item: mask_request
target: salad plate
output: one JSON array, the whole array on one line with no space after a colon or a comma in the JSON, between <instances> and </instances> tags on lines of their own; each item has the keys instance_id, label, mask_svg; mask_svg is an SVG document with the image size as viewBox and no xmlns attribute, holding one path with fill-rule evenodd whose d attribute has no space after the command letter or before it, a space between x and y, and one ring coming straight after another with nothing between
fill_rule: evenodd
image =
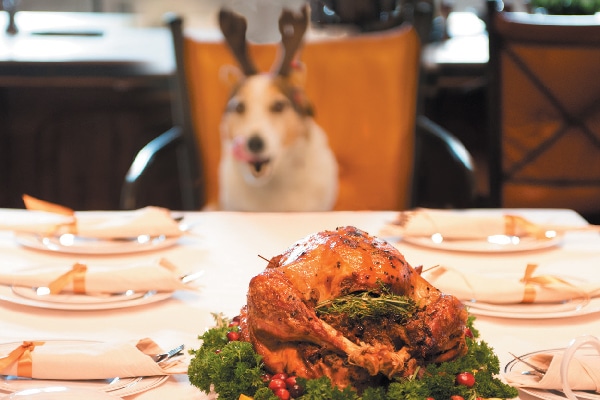
<instances>
[{"instance_id":1,"label":"salad plate","mask_svg":"<svg viewBox=\"0 0 600 400\"><path fill-rule=\"evenodd\" d=\"M19 232L15 233L15 241L22 246L32 249L59 253L72 254L99 255L122 254L153 251L167 248L175 245L180 237L176 236L166 236L162 235L154 236L143 235L136 237L129 238L107 239L81 237L70 234L65 234L58 236L46 236L33 233Z\"/></svg>"},{"instance_id":2,"label":"salad plate","mask_svg":"<svg viewBox=\"0 0 600 400\"><path fill-rule=\"evenodd\" d=\"M53 380L28 378L6 375L0 375L0 390L14 394L16 399L25 398L16 396L19 393L26 393L18 396L24 396L29 392L34 392L43 388L58 387L65 388L63 394L69 391L76 392L89 391L111 394L113 399L140 393L151 389L161 384L168 379L167 375L144 377L114 378L110 379L88 380ZM47 340L44 345L60 345L71 344L75 345L83 343L99 343L97 342L78 340ZM0 357L7 355L16 347L23 342L13 342L0 344ZM82 398L97 399L94 397L62 397L47 397L50 399L59 399ZM31 398L41 399L47 399L40 394L36 397ZM98 400L102 398L98 396Z\"/></svg>"},{"instance_id":3,"label":"salad plate","mask_svg":"<svg viewBox=\"0 0 600 400\"><path fill-rule=\"evenodd\" d=\"M551 390L534 388L520 387L519 390L536 398L544 400L563 400L567 398L562 391L556 390ZM507 363L504 369L505 373L517 371L518 372L528 371L532 369L521 361L515 358L515 359ZM583 400L600 400L600 393L588 391L573 391L577 398ZM526 361L535 355L544 353L545 354L563 353L566 349L562 348L560 349L552 349L532 352L518 357L522 360ZM582 353L585 357L586 354L597 356L597 353L584 353L588 349L581 349Z\"/></svg>"},{"instance_id":4,"label":"salad plate","mask_svg":"<svg viewBox=\"0 0 600 400\"><path fill-rule=\"evenodd\" d=\"M401 241L409 244L432 249L447 251L463 252L486 253L507 253L550 249L561 244L563 236L559 235L553 238L548 238L540 239L533 237L523 237L503 235L495 235L478 239L452 239L444 240L440 237L435 235L429 236L402 236Z\"/></svg>"}]
</instances>

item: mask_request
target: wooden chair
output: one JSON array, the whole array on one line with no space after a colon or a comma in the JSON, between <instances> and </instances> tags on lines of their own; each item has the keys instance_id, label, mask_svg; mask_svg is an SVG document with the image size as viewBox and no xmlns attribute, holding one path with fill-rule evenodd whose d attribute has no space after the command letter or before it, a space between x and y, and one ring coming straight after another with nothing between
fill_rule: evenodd
<instances>
[{"instance_id":1,"label":"wooden chair","mask_svg":"<svg viewBox=\"0 0 600 400\"><path fill-rule=\"evenodd\" d=\"M490 158L490 178L492 206L513 207L553 207L574 209L584 215L600 215L600 22L595 16L566 16L540 15L502 11L502 3L497 0L489 0L488 5L488 23L490 54L489 66Z\"/></svg>"},{"instance_id":2,"label":"wooden chair","mask_svg":"<svg viewBox=\"0 0 600 400\"><path fill-rule=\"evenodd\" d=\"M448 182L456 184L448 193L440 195L438 204L451 205L470 202L475 192L472 165L468 153L456 139L431 122L417 117L417 99L420 46L417 35L411 26L405 25L388 31L333 38L314 37L307 40L301 51L301 59L307 69L306 92L316 111L315 119L327 133L340 167L340 187L336 210L370 209L375 210L398 210L412 207L419 197L413 187L420 187L422 193L431 192L431 188ZM173 33L179 78L178 93L184 93L174 108L184 110L175 115L191 115L191 127L185 118L178 119L183 125L155 140L154 146L142 149L124 183L122 208L133 208L145 205L137 195L145 173L141 165L151 161L160 147L186 149L190 155L179 179L185 182L195 178L202 188L183 194L192 197L183 207L192 209L215 205L218 200L218 165L220 157L219 124L228 94L227 86L219 80L219 72L224 65L236 65L233 55L220 38L211 41L194 35L193 31L182 33L181 18L174 18L169 24ZM276 59L277 44L254 44L250 46L251 56L260 71L268 71ZM436 151L443 150L435 159L453 166L442 165L430 179L422 175L432 167L418 169L424 156L416 162L415 155L425 152L424 147L431 141L435 142ZM427 131L427 140L416 140L416 126L419 131ZM196 152L199 165L189 164L192 159L190 148ZM446 179L448 169L458 171L453 180ZM417 183L414 176L421 177Z\"/></svg>"}]
</instances>

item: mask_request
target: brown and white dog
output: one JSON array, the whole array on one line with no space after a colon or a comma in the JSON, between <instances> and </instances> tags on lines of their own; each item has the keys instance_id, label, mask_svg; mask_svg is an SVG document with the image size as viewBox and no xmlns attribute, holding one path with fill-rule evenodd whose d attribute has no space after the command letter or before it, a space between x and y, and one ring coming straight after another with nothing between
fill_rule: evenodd
<instances>
[{"instance_id":1,"label":"brown and white dog","mask_svg":"<svg viewBox=\"0 0 600 400\"><path fill-rule=\"evenodd\" d=\"M292 64L308 24L308 10L304 7L301 17L288 10L283 11L279 23L282 40L283 55L276 73L259 73L249 58L246 41L246 21L242 16L223 9L219 15L220 26L228 44L241 67L241 71L233 81L232 92L222 119L220 128L222 148L219 170L219 204L221 210L255 211L323 211L332 209L337 198L338 186L338 167L326 135L313 119L312 109L302 88L303 71L295 69Z\"/></svg>"}]
</instances>

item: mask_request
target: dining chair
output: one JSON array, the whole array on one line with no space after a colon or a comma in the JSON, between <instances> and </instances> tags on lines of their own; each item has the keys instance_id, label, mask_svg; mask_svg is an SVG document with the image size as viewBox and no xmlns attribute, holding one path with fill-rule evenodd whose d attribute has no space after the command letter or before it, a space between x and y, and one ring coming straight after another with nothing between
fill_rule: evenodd
<instances>
[{"instance_id":1,"label":"dining chair","mask_svg":"<svg viewBox=\"0 0 600 400\"><path fill-rule=\"evenodd\" d=\"M500 0L488 0L489 62L489 102L490 160L489 172L491 205L506 207L532 207L571 208L584 215L600 215L600 20L593 16L571 16L543 15L504 11Z\"/></svg>"},{"instance_id":2,"label":"dining chair","mask_svg":"<svg viewBox=\"0 0 600 400\"><path fill-rule=\"evenodd\" d=\"M380 32L330 37L316 34L307 38L301 51L301 60L307 67L305 90L315 109L315 120L326 132L339 165L339 194L335 210L393 210L410 208L419 201L419 193L434 193L427 203L448 206L469 204L474 196L473 164L468 152L456 138L432 122L417 116L420 44L413 26L406 24L396 28ZM235 65L235 59L221 38L209 40L198 31L183 31L181 17L174 16L167 22L173 34L177 70L175 111L174 118L176 126L141 150L132 165L123 185L122 208L129 209L144 205L138 195L147 177L147 170L158 153L168 149L179 151L188 157L180 162L179 178L189 190L181 195L189 197L183 209L213 208L218 202L218 166L220 158L219 124L228 96L228 88L219 79L220 70L226 65ZM277 44L252 44L248 47L252 58L260 71L267 71L277 58Z\"/></svg>"}]
</instances>

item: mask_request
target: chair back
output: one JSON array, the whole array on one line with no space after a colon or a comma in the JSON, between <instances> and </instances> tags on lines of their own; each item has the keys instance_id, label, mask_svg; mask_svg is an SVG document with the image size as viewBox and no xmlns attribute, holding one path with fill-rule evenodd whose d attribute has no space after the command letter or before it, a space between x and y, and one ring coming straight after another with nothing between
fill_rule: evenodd
<instances>
[{"instance_id":1,"label":"chair back","mask_svg":"<svg viewBox=\"0 0 600 400\"><path fill-rule=\"evenodd\" d=\"M566 16L540 15L502 11L502 3L497 0L489 0L488 4L490 55L489 65L490 161L490 190L493 206L512 207L549 207L574 209L584 215L600 213L600 19L593 16Z\"/></svg>"},{"instance_id":2,"label":"chair back","mask_svg":"<svg viewBox=\"0 0 600 400\"><path fill-rule=\"evenodd\" d=\"M382 32L334 37L308 36L301 51L301 61L307 66L306 92L315 109L315 120L326 132L339 165L340 177L339 196L335 210L355 210L359 209L386 210L404 209L410 207L414 157L416 113L420 46L418 36L409 25ZM194 127L198 140L198 148L201 155L208 204L218 204L218 167L221 150L219 132L219 125L229 93L226 84L219 79L221 68L236 64L234 58L222 39L208 40L190 29L184 36L185 67ZM278 44L252 44L249 49L252 59L261 71L269 71L277 58Z\"/></svg>"}]
</instances>

